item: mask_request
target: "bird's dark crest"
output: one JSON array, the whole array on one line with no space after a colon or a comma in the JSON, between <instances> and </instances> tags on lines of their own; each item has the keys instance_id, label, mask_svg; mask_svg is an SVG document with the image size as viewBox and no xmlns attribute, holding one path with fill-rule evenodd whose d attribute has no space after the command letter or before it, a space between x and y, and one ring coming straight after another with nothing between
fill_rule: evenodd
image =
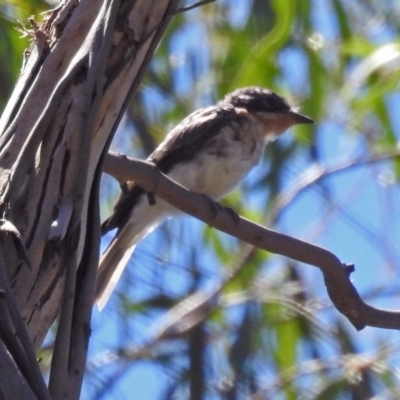
<instances>
[{"instance_id":1,"label":"bird's dark crest","mask_svg":"<svg viewBox=\"0 0 400 400\"><path fill-rule=\"evenodd\" d=\"M291 108L285 99L272 91L271 90L258 87L245 87L247 88L238 89L228 94L220 103L232 104L235 107L243 108L250 112L288 112Z\"/></svg>"}]
</instances>

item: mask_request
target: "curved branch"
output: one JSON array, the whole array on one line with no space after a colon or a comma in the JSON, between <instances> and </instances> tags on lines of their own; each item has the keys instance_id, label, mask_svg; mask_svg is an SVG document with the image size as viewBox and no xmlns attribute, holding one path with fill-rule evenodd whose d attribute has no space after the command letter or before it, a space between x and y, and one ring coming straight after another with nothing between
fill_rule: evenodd
<instances>
[{"instance_id":1,"label":"curved branch","mask_svg":"<svg viewBox=\"0 0 400 400\"><path fill-rule=\"evenodd\" d=\"M325 178L336 174L348 171L350 169L384 161L400 157L400 148L393 148L395 149L386 150L369 156L343 162L340 164L333 167L329 167L317 164L313 165L302 173L296 180L296 184L276 198L272 209L276 210L270 221L276 221L284 209L302 193L311 186Z\"/></svg>"},{"instance_id":2,"label":"curved branch","mask_svg":"<svg viewBox=\"0 0 400 400\"><path fill-rule=\"evenodd\" d=\"M400 312L374 308L365 303L361 298L349 278L351 269L340 261L334 254L325 249L298 239L279 233L252 222L242 217L232 215L232 210L221 206L209 198L190 191L161 173L154 165L145 161L133 159L117 153L109 153L105 160L104 171L118 179L124 181L133 180L146 191L151 192L181 210L224 232L272 253L279 254L290 258L319 268L323 275L328 294L336 308L349 319L356 329L360 330L367 326L371 326L392 329L400 329Z\"/></svg>"}]
</instances>

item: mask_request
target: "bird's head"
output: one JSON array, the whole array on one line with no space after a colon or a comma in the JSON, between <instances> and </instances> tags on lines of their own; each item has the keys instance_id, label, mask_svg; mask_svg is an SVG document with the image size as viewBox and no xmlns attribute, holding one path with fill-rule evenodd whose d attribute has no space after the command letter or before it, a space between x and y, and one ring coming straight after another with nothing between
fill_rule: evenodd
<instances>
[{"instance_id":1,"label":"bird's head","mask_svg":"<svg viewBox=\"0 0 400 400\"><path fill-rule=\"evenodd\" d=\"M295 108L291 107L285 99L277 94L270 90L258 87L249 87L238 89L230 93L223 99L223 103L229 104L238 109L243 109L248 113L262 120L268 127L268 131L272 133L279 134L294 125L301 124L311 124L315 122L312 119L302 114Z\"/></svg>"}]
</instances>

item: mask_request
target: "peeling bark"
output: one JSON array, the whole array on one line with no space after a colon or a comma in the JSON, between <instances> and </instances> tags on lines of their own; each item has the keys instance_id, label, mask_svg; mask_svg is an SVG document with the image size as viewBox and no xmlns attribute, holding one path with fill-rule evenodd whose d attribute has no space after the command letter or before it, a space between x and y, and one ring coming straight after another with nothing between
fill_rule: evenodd
<instances>
[{"instance_id":1,"label":"peeling bark","mask_svg":"<svg viewBox=\"0 0 400 400\"><path fill-rule=\"evenodd\" d=\"M32 29L28 32L32 40L19 80L0 121L0 207L2 218L12 223L20 233L23 252L15 248L1 249L8 254L5 266L14 297L35 350L39 349L49 328L59 313L63 333L57 336L56 349L59 358L51 382L52 392L63 398L78 398L80 392L67 387L72 372L78 370L81 378L85 357L78 357L80 365L71 366L73 346L78 345L84 352L90 332L90 313L99 248L99 220L97 191L102 159L125 108L131 99L171 18L179 5L179 0L81 0L65 0L55 9L47 13L42 23L32 22ZM80 340L73 335L86 324L86 332ZM76 320L82 324L78 330Z\"/></svg>"}]
</instances>

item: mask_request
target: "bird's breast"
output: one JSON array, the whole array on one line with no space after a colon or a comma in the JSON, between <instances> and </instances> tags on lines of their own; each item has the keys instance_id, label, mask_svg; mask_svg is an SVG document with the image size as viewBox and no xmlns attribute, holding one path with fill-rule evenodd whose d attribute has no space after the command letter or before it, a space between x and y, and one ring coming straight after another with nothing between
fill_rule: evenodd
<instances>
[{"instance_id":1,"label":"bird's breast","mask_svg":"<svg viewBox=\"0 0 400 400\"><path fill-rule=\"evenodd\" d=\"M169 176L189 189L209 196L216 199L221 197L230 191L244 178L254 165L258 163L262 156L265 145L265 139L248 129L241 129L239 125L224 128L202 148L198 152L192 160L179 164L170 171Z\"/></svg>"}]
</instances>

